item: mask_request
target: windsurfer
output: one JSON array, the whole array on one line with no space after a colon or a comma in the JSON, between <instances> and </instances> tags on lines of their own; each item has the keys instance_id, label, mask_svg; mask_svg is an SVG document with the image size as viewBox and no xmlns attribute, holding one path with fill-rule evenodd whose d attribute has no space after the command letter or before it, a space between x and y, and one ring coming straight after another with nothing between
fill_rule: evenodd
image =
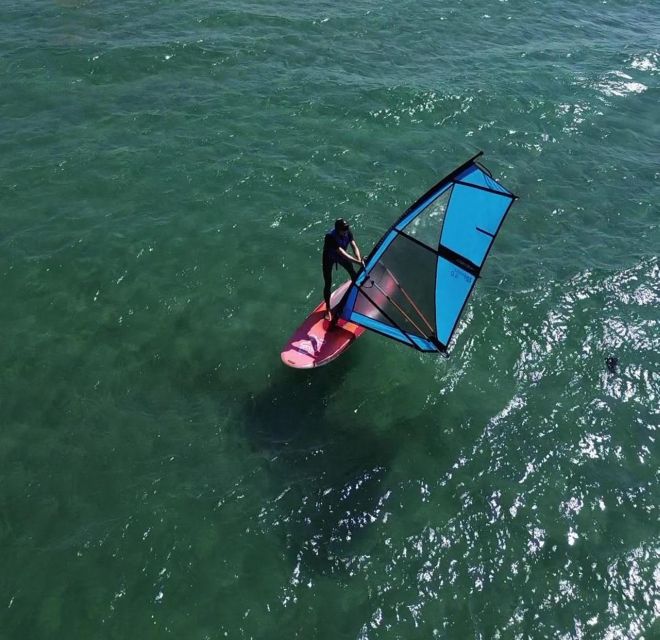
<instances>
[{"instance_id":1,"label":"windsurfer","mask_svg":"<svg viewBox=\"0 0 660 640\"><path fill-rule=\"evenodd\" d=\"M347 271L352 281L355 281L357 274L352 264L363 265L360 251L354 239L348 223L341 218L335 221L334 228L325 234L322 261L324 284L324 299L326 306L325 318L330 322L333 318L332 310L330 306L330 297L332 282L332 272L333 266L340 265ZM349 246L355 256L350 255L347 250Z\"/></svg>"}]
</instances>

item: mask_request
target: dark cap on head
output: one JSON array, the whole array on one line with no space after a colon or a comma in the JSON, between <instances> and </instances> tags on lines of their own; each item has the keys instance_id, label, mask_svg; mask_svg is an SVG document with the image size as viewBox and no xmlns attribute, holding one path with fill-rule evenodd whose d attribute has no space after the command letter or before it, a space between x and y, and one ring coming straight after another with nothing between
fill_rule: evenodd
<instances>
[{"instance_id":1,"label":"dark cap on head","mask_svg":"<svg viewBox=\"0 0 660 640\"><path fill-rule=\"evenodd\" d=\"M335 225L334 226L336 231L344 231L349 229L349 224L342 218L340 218L335 221Z\"/></svg>"}]
</instances>

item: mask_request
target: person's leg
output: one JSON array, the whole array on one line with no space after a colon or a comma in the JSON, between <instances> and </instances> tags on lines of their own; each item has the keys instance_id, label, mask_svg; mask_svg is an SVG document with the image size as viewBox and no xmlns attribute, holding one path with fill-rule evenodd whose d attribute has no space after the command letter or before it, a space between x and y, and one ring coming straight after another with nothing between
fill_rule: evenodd
<instances>
[{"instance_id":1,"label":"person's leg","mask_svg":"<svg viewBox=\"0 0 660 640\"><path fill-rule=\"evenodd\" d=\"M345 259L343 259L337 262L347 271L352 282L356 282L357 274L353 266L353 263ZM332 309L332 323L336 324L342 311L346 297L347 292L336 306Z\"/></svg>"},{"instance_id":2,"label":"person's leg","mask_svg":"<svg viewBox=\"0 0 660 640\"><path fill-rule=\"evenodd\" d=\"M354 268L353 263L345 259L339 260L339 263L348 273L352 281L355 282L357 274Z\"/></svg>"},{"instance_id":3,"label":"person's leg","mask_svg":"<svg viewBox=\"0 0 660 640\"><path fill-rule=\"evenodd\" d=\"M332 269L333 265L332 262L323 261L323 268L324 288L323 293L324 299L326 306L326 316L328 320L330 315L331 311L330 306L330 300L332 281Z\"/></svg>"}]
</instances>

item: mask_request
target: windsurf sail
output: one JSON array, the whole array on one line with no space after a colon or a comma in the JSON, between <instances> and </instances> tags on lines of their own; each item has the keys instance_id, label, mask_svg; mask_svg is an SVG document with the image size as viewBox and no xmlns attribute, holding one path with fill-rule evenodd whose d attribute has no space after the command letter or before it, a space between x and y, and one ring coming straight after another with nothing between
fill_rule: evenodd
<instances>
[{"instance_id":1,"label":"windsurf sail","mask_svg":"<svg viewBox=\"0 0 660 640\"><path fill-rule=\"evenodd\" d=\"M377 243L343 300L342 318L422 351L446 353L459 320L494 241L516 196L494 179L488 170L477 162L481 152L440 181L406 210Z\"/></svg>"}]
</instances>

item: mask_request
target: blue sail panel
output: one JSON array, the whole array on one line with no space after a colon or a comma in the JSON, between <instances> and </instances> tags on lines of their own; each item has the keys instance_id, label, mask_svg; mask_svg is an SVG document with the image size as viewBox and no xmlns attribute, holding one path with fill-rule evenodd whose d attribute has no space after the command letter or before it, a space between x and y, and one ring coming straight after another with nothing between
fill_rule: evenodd
<instances>
[{"instance_id":1,"label":"blue sail panel","mask_svg":"<svg viewBox=\"0 0 660 640\"><path fill-rule=\"evenodd\" d=\"M436 276L436 331L438 340L447 347L464 306L476 280L474 276L443 258L439 258L437 263Z\"/></svg>"},{"instance_id":2,"label":"blue sail panel","mask_svg":"<svg viewBox=\"0 0 660 640\"><path fill-rule=\"evenodd\" d=\"M469 167L457 177L457 181L464 182L480 187L492 190L512 197L512 193L495 180L477 164L474 164Z\"/></svg>"},{"instance_id":3,"label":"blue sail panel","mask_svg":"<svg viewBox=\"0 0 660 640\"><path fill-rule=\"evenodd\" d=\"M453 189L452 195L445 216L440 243L460 255L466 258L479 267L481 266L503 219L511 203L511 197L462 185L457 183Z\"/></svg>"}]
</instances>

